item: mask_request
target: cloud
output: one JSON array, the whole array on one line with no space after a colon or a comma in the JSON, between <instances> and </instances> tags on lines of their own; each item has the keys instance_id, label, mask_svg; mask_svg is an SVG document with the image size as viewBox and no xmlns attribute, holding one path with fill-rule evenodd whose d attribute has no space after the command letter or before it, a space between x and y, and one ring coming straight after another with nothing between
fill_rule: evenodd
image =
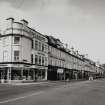
<instances>
[{"instance_id":1,"label":"cloud","mask_svg":"<svg viewBox=\"0 0 105 105\"><path fill-rule=\"evenodd\" d=\"M17 9L20 9L25 11L26 10L27 11L33 8L35 9L36 8L41 8L49 3L49 1L52 1L50 0L0 0L0 2L7 2L11 4L11 6Z\"/></svg>"},{"instance_id":2,"label":"cloud","mask_svg":"<svg viewBox=\"0 0 105 105\"><path fill-rule=\"evenodd\" d=\"M94 15L98 15L103 16L104 15L105 16L104 12L105 10L105 0L73 0L68 2L70 3L68 4L71 4L71 1L73 6L74 5L79 8L83 11L85 12L83 13L86 13ZM102 15L102 13L103 13L103 14Z\"/></svg>"},{"instance_id":3,"label":"cloud","mask_svg":"<svg viewBox=\"0 0 105 105\"><path fill-rule=\"evenodd\" d=\"M0 19L0 25L1 23L0 27L2 30L5 26L5 19L9 17L12 17L18 20L18 19L22 18L26 18L27 16L24 14L25 13L12 7L11 3L5 2L1 2L0 5L0 16L1 14Z\"/></svg>"},{"instance_id":4,"label":"cloud","mask_svg":"<svg viewBox=\"0 0 105 105\"><path fill-rule=\"evenodd\" d=\"M96 60L100 58L104 63L105 59L103 58L105 53L105 29L104 31L105 25L105 20L104 22L105 15L104 10L105 12L105 6L104 8L105 1L103 0L0 0L0 11L1 15L0 20L2 23L4 19L8 17L13 17L19 20L24 17L27 21L28 20L32 27L44 34L53 35L63 40L63 42L67 42L71 47L73 44L76 49L80 49L80 52L87 53Z\"/></svg>"}]
</instances>

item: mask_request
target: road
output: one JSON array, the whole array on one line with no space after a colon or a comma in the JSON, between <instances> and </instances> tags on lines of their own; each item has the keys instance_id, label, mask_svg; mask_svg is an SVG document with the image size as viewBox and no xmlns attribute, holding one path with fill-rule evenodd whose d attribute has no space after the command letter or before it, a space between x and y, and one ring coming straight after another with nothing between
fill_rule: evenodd
<instances>
[{"instance_id":1,"label":"road","mask_svg":"<svg viewBox=\"0 0 105 105\"><path fill-rule=\"evenodd\" d=\"M77 82L69 83L59 82L47 83L43 83L38 85L34 84L25 86L18 86L4 85L0 85L0 105L105 105L105 79L100 79L102 80L86 81Z\"/></svg>"}]
</instances>

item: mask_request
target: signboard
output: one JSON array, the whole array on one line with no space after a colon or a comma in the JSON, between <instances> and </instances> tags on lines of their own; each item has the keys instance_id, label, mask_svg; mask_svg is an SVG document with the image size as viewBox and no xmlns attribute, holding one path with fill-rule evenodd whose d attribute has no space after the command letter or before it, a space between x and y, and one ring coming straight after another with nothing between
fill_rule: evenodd
<instances>
[{"instance_id":1,"label":"signboard","mask_svg":"<svg viewBox=\"0 0 105 105\"><path fill-rule=\"evenodd\" d=\"M30 67L30 65L24 64L24 67Z\"/></svg>"},{"instance_id":2,"label":"signboard","mask_svg":"<svg viewBox=\"0 0 105 105\"><path fill-rule=\"evenodd\" d=\"M57 72L58 73L62 74L64 70L62 69L58 69Z\"/></svg>"},{"instance_id":3,"label":"signboard","mask_svg":"<svg viewBox=\"0 0 105 105\"><path fill-rule=\"evenodd\" d=\"M0 64L0 67L5 67L9 65Z\"/></svg>"}]
</instances>

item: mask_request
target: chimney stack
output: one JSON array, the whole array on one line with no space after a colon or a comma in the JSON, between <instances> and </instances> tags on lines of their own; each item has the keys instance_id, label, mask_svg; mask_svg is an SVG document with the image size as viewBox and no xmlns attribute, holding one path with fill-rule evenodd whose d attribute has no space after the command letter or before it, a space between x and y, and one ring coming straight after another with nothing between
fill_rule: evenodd
<instances>
[{"instance_id":1,"label":"chimney stack","mask_svg":"<svg viewBox=\"0 0 105 105\"><path fill-rule=\"evenodd\" d=\"M7 21L7 28L11 28L13 26L14 18L11 17L6 19Z\"/></svg>"},{"instance_id":2,"label":"chimney stack","mask_svg":"<svg viewBox=\"0 0 105 105\"><path fill-rule=\"evenodd\" d=\"M14 22L14 18L10 17L10 18L5 19L12 22Z\"/></svg>"},{"instance_id":3,"label":"chimney stack","mask_svg":"<svg viewBox=\"0 0 105 105\"><path fill-rule=\"evenodd\" d=\"M23 19L22 18L21 23L26 26L28 25L28 21L27 21Z\"/></svg>"}]
</instances>

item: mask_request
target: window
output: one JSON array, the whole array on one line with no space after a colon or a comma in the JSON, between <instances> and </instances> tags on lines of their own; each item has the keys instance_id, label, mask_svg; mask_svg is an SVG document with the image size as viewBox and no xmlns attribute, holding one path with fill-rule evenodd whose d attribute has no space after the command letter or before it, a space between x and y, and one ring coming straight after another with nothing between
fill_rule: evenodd
<instances>
[{"instance_id":1,"label":"window","mask_svg":"<svg viewBox=\"0 0 105 105\"><path fill-rule=\"evenodd\" d=\"M32 48L33 50L34 41L32 39Z\"/></svg>"},{"instance_id":2,"label":"window","mask_svg":"<svg viewBox=\"0 0 105 105\"><path fill-rule=\"evenodd\" d=\"M8 52L7 51L3 51L3 59L4 61L8 61Z\"/></svg>"},{"instance_id":3,"label":"window","mask_svg":"<svg viewBox=\"0 0 105 105\"><path fill-rule=\"evenodd\" d=\"M42 57L42 65L44 65L44 57Z\"/></svg>"},{"instance_id":4,"label":"window","mask_svg":"<svg viewBox=\"0 0 105 105\"><path fill-rule=\"evenodd\" d=\"M47 54L48 50L48 46L46 44L44 50ZM50 51L51 53L51 49L50 47Z\"/></svg>"},{"instance_id":5,"label":"window","mask_svg":"<svg viewBox=\"0 0 105 105\"><path fill-rule=\"evenodd\" d=\"M39 42L39 51L41 51L41 42Z\"/></svg>"},{"instance_id":6,"label":"window","mask_svg":"<svg viewBox=\"0 0 105 105\"><path fill-rule=\"evenodd\" d=\"M14 59L15 61L19 61L19 51L14 51Z\"/></svg>"},{"instance_id":7,"label":"window","mask_svg":"<svg viewBox=\"0 0 105 105\"><path fill-rule=\"evenodd\" d=\"M41 56L39 56L39 65L41 65Z\"/></svg>"},{"instance_id":8,"label":"window","mask_svg":"<svg viewBox=\"0 0 105 105\"><path fill-rule=\"evenodd\" d=\"M14 37L14 44L19 44L20 40L20 37Z\"/></svg>"},{"instance_id":9,"label":"window","mask_svg":"<svg viewBox=\"0 0 105 105\"><path fill-rule=\"evenodd\" d=\"M42 44L42 51L44 51L44 44Z\"/></svg>"},{"instance_id":10,"label":"window","mask_svg":"<svg viewBox=\"0 0 105 105\"><path fill-rule=\"evenodd\" d=\"M33 65L33 54L31 54L31 62Z\"/></svg>"},{"instance_id":11,"label":"window","mask_svg":"<svg viewBox=\"0 0 105 105\"><path fill-rule=\"evenodd\" d=\"M39 41L35 40L35 50L38 50L38 42Z\"/></svg>"},{"instance_id":12,"label":"window","mask_svg":"<svg viewBox=\"0 0 105 105\"><path fill-rule=\"evenodd\" d=\"M52 62L52 58L50 59L51 61L50 60L51 63L49 64L53 65Z\"/></svg>"},{"instance_id":13,"label":"window","mask_svg":"<svg viewBox=\"0 0 105 105\"><path fill-rule=\"evenodd\" d=\"M35 55L35 64L38 64L38 57L39 56Z\"/></svg>"},{"instance_id":14,"label":"window","mask_svg":"<svg viewBox=\"0 0 105 105\"><path fill-rule=\"evenodd\" d=\"M45 58L45 66L49 65L48 64L48 61L46 56Z\"/></svg>"},{"instance_id":15,"label":"window","mask_svg":"<svg viewBox=\"0 0 105 105\"><path fill-rule=\"evenodd\" d=\"M3 46L7 46L8 44L8 37L4 37L6 38L3 38Z\"/></svg>"}]
</instances>

